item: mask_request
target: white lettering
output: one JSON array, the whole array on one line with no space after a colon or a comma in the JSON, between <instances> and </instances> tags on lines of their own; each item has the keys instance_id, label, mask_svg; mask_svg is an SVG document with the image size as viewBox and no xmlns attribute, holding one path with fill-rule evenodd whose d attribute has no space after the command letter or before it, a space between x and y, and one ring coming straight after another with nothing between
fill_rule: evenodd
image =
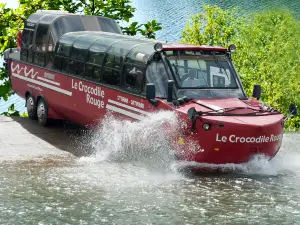
<instances>
[{"instance_id":1,"label":"white lettering","mask_svg":"<svg viewBox=\"0 0 300 225\"><path fill-rule=\"evenodd\" d=\"M269 136L262 135L264 136L254 137L240 137L233 134L229 136L229 138L226 136L220 136L217 132L216 137L216 142L225 142L229 141L231 143L264 143L280 141L282 138L282 134L276 135L273 134Z\"/></svg>"},{"instance_id":2,"label":"white lettering","mask_svg":"<svg viewBox=\"0 0 300 225\"><path fill-rule=\"evenodd\" d=\"M134 100L131 100L131 105L136 106L140 108L144 108L144 103L138 102Z\"/></svg>"},{"instance_id":3,"label":"white lettering","mask_svg":"<svg viewBox=\"0 0 300 225\"><path fill-rule=\"evenodd\" d=\"M117 96L118 101L120 101L128 104L128 98L121 96Z\"/></svg>"},{"instance_id":4,"label":"white lettering","mask_svg":"<svg viewBox=\"0 0 300 225\"><path fill-rule=\"evenodd\" d=\"M87 94L86 97L86 102L92 105L94 105L98 107L99 108L104 108L104 101L103 101L99 99L93 98L95 97L90 96L90 94Z\"/></svg>"},{"instance_id":5,"label":"white lettering","mask_svg":"<svg viewBox=\"0 0 300 225\"><path fill-rule=\"evenodd\" d=\"M77 89L78 84L76 83L78 82L74 82L72 78L72 89Z\"/></svg>"},{"instance_id":6,"label":"white lettering","mask_svg":"<svg viewBox=\"0 0 300 225\"><path fill-rule=\"evenodd\" d=\"M97 86L92 86L84 84L84 82L82 81L77 82L72 79L71 84L72 89L77 89L81 92L85 92L86 94L86 103L93 105L99 108L105 108L105 104L103 100L105 96L105 94L104 90L100 89L102 88ZM98 98L100 97L101 99Z\"/></svg>"},{"instance_id":7,"label":"white lettering","mask_svg":"<svg viewBox=\"0 0 300 225\"><path fill-rule=\"evenodd\" d=\"M217 134L216 137L216 141L219 142L227 142L227 137L225 136L221 136L223 137L219 138L219 134Z\"/></svg>"},{"instance_id":8,"label":"white lettering","mask_svg":"<svg viewBox=\"0 0 300 225\"><path fill-rule=\"evenodd\" d=\"M55 79L55 75L53 74L52 74L45 72L44 75L44 77L49 79L54 80ZM72 80L73 82L73 79Z\"/></svg>"},{"instance_id":9,"label":"white lettering","mask_svg":"<svg viewBox=\"0 0 300 225\"><path fill-rule=\"evenodd\" d=\"M229 140L232 144L233 143L235 142L235 135L230 135Z\"/></svg>"},{"instance_id":10,"label":"white lettering","mask_svg":"<svg viewBox=\"0 0 300 225\"><path fill-rule=\"evenodd\" d=\"M105 93L104 90L101 89L101 87L95 86L94 87L92 86L86 85L82 82L84 81L79 81L78 86L78 90L82 92L84 92L88 94L103 98L105 97ZM75 83L72 78L72 89L76 83L76 87L77 87L77 83L76 81ZM74 85L73 84L74 82Z\"/></svg>"}]
</instances>

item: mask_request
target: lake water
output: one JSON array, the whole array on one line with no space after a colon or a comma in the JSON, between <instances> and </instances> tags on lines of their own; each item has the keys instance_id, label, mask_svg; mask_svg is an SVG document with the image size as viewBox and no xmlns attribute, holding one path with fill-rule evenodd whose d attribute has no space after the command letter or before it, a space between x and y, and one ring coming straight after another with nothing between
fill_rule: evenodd
<instances>
[{"instance_id":1,"label":"lake water","mask_svg":"<svg viewBox=\"0 0 300 225\"><path fill-rule=\"evenodd\" d=\"M23 154L10 156L10 152L0 158L0 224L173 224L298 224L300 219L300 150L300 134L285 134L283 145L278 155L270 161L260 157L254 158L250 163L242 165L228 165L223 167L232 171L228 173L194 175L178 172L181 164L173 160L169 153L170 148L164 141L165 137L159 135L157 127L163 120L170 120L172 116L158 114L156 118L149 121L132 124L116 121L112 121L90 135L69 135L70 139L74 139L72 146L74 152L94 150L96 154L92 157L75 157L67 152L58 156L50 156L44 153L28 150L33 157L29 160ZM181 30L184 26L189 14L201 11L200 0L183 1L133 0L137 10L135 18L142 22L156 18L165 28L156 35L162 39L179 40ZM209 3L216 3L227 8L237 5L248 11L257 10L274 6L286 6L300 13L300 6L294 1L224 1L205 1ZM13 95L8 103L0 102L0 112L5 110L11 101L16 103L19 110L25 110L24 101ZM137 134L142 134L145 130L158 139L149 143L148 137L136 140ZM64 131L70 134L68 126ZM57 135L58 141L63 137ZM127 137L123 143L124 134Z\"/></svg>"}]
</instances>

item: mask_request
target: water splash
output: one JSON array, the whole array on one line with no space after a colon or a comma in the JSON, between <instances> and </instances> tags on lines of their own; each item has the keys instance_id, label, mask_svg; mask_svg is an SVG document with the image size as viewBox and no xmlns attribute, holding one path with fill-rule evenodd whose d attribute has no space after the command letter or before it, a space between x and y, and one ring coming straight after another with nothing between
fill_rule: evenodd
<instances>
[{"instance_id":1,"label":"water splash","mask_svg":"<svg viewBox=\"0 0 300 225\"><path fill-rule=\"evenodd\" d=\"M300 163L299 165L300 157L300 153L293 152L289 150L287 152L281 153L271 160L263 155L257 155L252 158L249 162L240 164L235 164L231 163L225 164L214 164L191 162L180 162L174 167L178 170L185 168L193 167L196 171L215 172L215 171L235 174L252 175L272 176L283 175L293 173L299 173L300 169Z\"/></svg>"},{"instance_id":2,"label":"water splash","mask_svg":"<svg viewBox=\"0 0 300 225\"><path fill-rule=\"evenodd\" d=\"M88 147L93 150L94 153L92 158L81 158L81 160L89 160L93 159L96 162L107 161L112 162L125 163L129 162L136 165L141 164L150 168L170 169L170 165L174 162L175 158L171 143L171 138L175 135L178 130L178 121L174 112L166 111L151 114L141 121L134 122L126 120L119 120L111 115L107 115L98 128L93 131L87 138Z\"/></svg>"}]
</instances>

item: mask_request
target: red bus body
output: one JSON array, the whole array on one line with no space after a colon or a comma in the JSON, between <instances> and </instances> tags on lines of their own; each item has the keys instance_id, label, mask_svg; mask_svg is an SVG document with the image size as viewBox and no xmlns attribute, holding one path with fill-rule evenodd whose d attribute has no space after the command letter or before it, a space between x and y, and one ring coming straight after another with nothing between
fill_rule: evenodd
<instances>
[{"instance_id":1,"label":"red bus body","mask_svg":"<svg viewBox=\"0 0 300 225\"><path fill-rule=\"evenodd\" d=\"M199 163L220 164L233 163L237 164L248 162L254 155L262 154L269 158L274 157L281 146L283 134L284 114L265 106L258 100L246 97L239 80L231 66L228 50L222 47L200 46L162 43L158 51L153 50L153 55L148 57L144 67L140 63L143 59L137 62L128 60L137 58L141 55L137 54L131 58L131 50L137 48L139 40L143 42L143 51L156 43L155 41L133 38L119 34L118 29L107 31L93 29L89 32L85 29L74 31L74 43L81 38L91 39L91 43L96 42L91 37L106 38L116 37L120 45L128 40L131 46L121 51L121 67L110 67L108 61L110 55L100 59L103 64L100 77L95 82L97 65L85 63L81 70L81 60L71 59L72 51L68 63L68 70L64 72L64 62L66 58L58 56L60 44L72 39L72 31L63 34L55 40L47 41L47 45L41 47L51 48L51 56L45 51L45 58L38 50L30 52L30 48L22 44L21 51L17 50L11 53L7 59L9 74L13 90L21 97L27 99L32 96L36 110L39 100L43 98L47 112L47 118L70 120L77 124L84 125L99 123L109 111L121 118L136 121L145 119L149 113L165 110L175 111L182 126L180 131L174 139L174 151L180 159ZM182 89L184 83L176 82L175 89L170 87L172 101L169 100L170 96L156 96L150 100L148 96L147 83L151 83L148 76L148 71L150 67L155 69L156 63L161 61L160 54L168 60L171 69L167 68L167 73L180 75L179 71L191 71L190 66L194 66L199 77L202 72L201 65L194 64L204 57L202 63L207 62L210 67L206 72L207 76L218 63L214 57L224 56L224 66L228 62L228 71L234 79L235 85L233 90L225 89L230 83L215 89L211 82L210 87L197 90L191 88ZM133 68L128 69L129 65L135 65L134 68L145 68L141 90L136 93L129 84L136 82L132 77L128 78ZM183 92L187 93L191 91L210 93L215 92L209 97L175 98ZM58 17L62 18L74 15L45 13L52 25ZM35 33L38 33L39 26L37 24L30 34L23 31L22 40L30 36L37 40ZM110 72L108 78L118 82L117 85L106 82L106 71ZM225 80L215 76L213 82L218 85ZM76 66L73 75L70 71L75 62ZM226 97L218 97L219 92L225 93ZM233 92L237 92L243 97L235 97ZM177 64L181 57L178 52L183 55L183 60ZM111 55L118 57L118 50ZM106 52L113 51L111 46ZM65 49L70 45L62 45ZM88 70L92 75L88 77ZM73 49L78 45L73 44ZM233 82L233 78L228 79L229 80ZM94 47L89 47L90 51ZM56 64L56 68L51 65ZM33 59L29 58L33 55ZM183 75L179 78L183 79Z\"/></svg>"}]
</instances>

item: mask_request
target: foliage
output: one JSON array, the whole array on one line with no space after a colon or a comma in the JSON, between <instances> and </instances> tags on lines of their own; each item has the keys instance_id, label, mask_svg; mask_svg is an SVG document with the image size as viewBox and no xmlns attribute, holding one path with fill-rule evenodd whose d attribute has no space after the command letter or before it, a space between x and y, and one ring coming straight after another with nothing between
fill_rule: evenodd
<instances>
[{"instance_id":1,"label":"foliage","mask_svg":"<svg viewBox=\"0 0 300 225\"><path fill-rule=\"evenodd\" d=\"M156 20L153 20L141 25L138 25L138 22L134 22L128 27L121 27L123 31L123 33L130 35L135 35L139 32L144 36L148 38L155 39L155 32L160 30L162 29L161 24L156 22ZM141 29L142 26L144 26L144 29Z\"/></svg>"},{"instance_id":2,"label":"foliage","mask_svg":"<svg viewBox=\"0 0 300 225\"><path fill-rule=\"evenodd\" d=\"M191 20L187 22L186 28L182 31L182 38L181 42L193 44L198 45L209 45L213 46L217 45L227 47L240 32L245 24L245 19L239 16L236 9L228 10L222 10L219 6L215 6L203 5L204 12L196 14L191 16Z\"/></svg>"},{"instance_id":3,"label":"foliage","mask_svg":"<svg viewBox=\"0 0 300 225\"><path fill-rule=\"evenodd\" d=\"M132 18L135 11L135 8L130 5L131 0L50 0L52 1L44 0L19 0L20 6L16 9L6 8L5 4L0 3L0 54L2 54L5 49L16 47L16 42L17 32L22 29L25 21L30 15L38 10L58 10L67 11L71 13L82 13L88 15L102 16L114 19L118 22L124 21L128 22ZM139 24L136 22L131 23L128 27L121 27L124 33L130 35L136 35L139 33L144 36L150 38L155 38L155 32L162 29L161 24L154 20L143 24ZM8 75L4 69L0 67L0 97L7 101L10 89L10 83L8 79Z\"/></svg>"},{"instance_id":4,"label":"foliage","mask_svg":"<svg viewBox=\"0 0 300 225\"><path fill-rule=\"evenodd\" d=\"M1 115L8 116L20 116L20 113L19 112L15 110L14 105L13 103L8 109L8 111L1 114Z\"/></svg>"},{"instance_id":5,"label":"foliage","mask_svg":"<svg viewBox=\"0 0 300 225\"><path fill-rule=\"evenodd\" d=\"M233 56L233 60L241 78L248 97L252 94L252 89L254 84L260 84L262 87L262 101L267 104L287 114L290 103L294 102L300 107L300 81L299 77L300 65L300 22L293 15L290 11L283 9L275 9L252 14L248 18L237 15L237 9L223 10L216 6L204 6L204 12L192 16L185 29L181 41L184 43L191 43L199 45L219 45L227 47L233 43L237 46L237 51ZM286 126L287 129L300 129L300 118L296 117L287 121Z\"/></svg>"}]
</instances>

